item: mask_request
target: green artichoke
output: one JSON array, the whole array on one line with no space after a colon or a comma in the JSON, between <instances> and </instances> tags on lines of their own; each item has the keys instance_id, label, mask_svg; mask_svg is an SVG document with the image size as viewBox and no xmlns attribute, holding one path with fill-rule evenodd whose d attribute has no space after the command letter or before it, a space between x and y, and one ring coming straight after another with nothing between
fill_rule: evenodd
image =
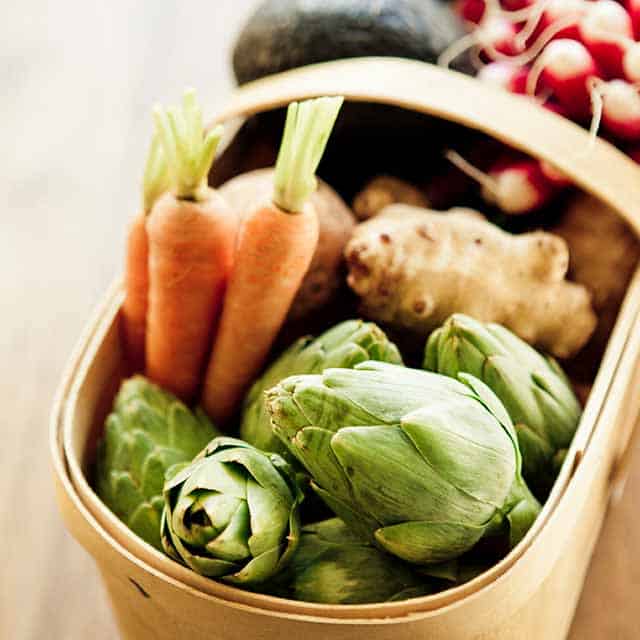
<instances>
[{"instance_id":1,"label":"green artichoke","mask_svg":"<svg viewBox=\"0 0 640 640\"><path fill-rule=\"evenodd\" d=\"M335 518L307 526L302 529L300 544L289 566L269 586L267 590L271 594L303 601L330 604L361 604L401 600L430 594L436 590L434 582L417 574L410 566L362 541L340 519Z\"/></svg>"},{"instance_id":2,"label":"green artichoke","mask_svg":"<svg viewBox=\"0 0 640 640\"><path fill-rule=\"evenodd\" d=\"M267 454L235 438L219 437L212 441L197 458L167 481L164 489L165 507L162 517L162 542L166 553L201 574L235 584L248 585L264 582L286 566L298 544L300 527L298 509L302 496L289 465L278 454Z\"/></svg>"},{"instance_id":3,"label":"green artichoke","mask_svg":"<svg viewBox=\"0 0 640 640\"><path fill-rule=\"evenodd\" d=\"M398 350L379 327L372 323L367 323L360 320L347 320L335 326L316 338L306 337L297 341L280 356L253 385L246 397L243 410L240 434L243 439L260 449L284 454L287 450L272 431L268 412L265 405L264 392L281 380L295 374L305 374L320 373L326 368L337 367L350 368L361 362L369 360L376 360L398 364L403 364Z\"/></svg>"},{"instance_id":4,"label":"green artichoke","mask_svg":"<svg viewBox=\"0 0 640 640\"><path fill-rule=\"evenodd\" d=\"M556 475L558 464L563 458L576 430L581 414L581 408L564 373L553 359L544 356L505 328L496 324L483 324L461 313L450 317L442 327L433 332L427 342L423 368L456 378L461 372L470 374L484 381L504 404L515 426L523 461L523 476L533 486L548 488Z\"/></svg>"},{"instance_id":5,"label":"green artichoke","mask_svg":"<svg viewBox=\"0 0 640 640\"><path fill-rule=\"evenodd\" d=\"M190 460L218 433L205 414L199 410L194 414L178 399L141 376L135 376L123 382L115 400L112 412L106 420L104 437L99 444L96 469L96 490L102 500L131 530L156 548L161 549L160 534L160 521L163 505L162 492L166 473L172 465Z\"/></svg>"},{"instance_id":6,"label":"green artichoke","mask_svg":"<svg viewBox=\"0 0 640 640\"><path fill-rule=\"evenodd\" d=\"M486 385L471 376L460 374L461 382L440 375L378 362L365 362L352 369L328 369L321 375L291 376L266 394L274 431L311 475L313 488L329 506L360 537L409 562L419 564L439 563L455 558L471 548L483 536L508 530L511 546L521 540L541 508L520 476L521 461L515 431L503 406Z\"/></svg>"}]
</instances>

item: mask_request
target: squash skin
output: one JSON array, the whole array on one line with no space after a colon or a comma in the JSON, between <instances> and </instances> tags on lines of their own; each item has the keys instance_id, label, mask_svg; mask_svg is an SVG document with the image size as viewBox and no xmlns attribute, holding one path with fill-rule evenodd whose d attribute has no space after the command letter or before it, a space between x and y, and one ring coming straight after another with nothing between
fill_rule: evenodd
<instances>
[{"instance_id":1,"label":"squash skin","mask_svg":"<svg viewBox=\"0 0 640 640\"><path fill-rule=\"evenodd\" d=\"M305 0L267 0L258 6L239 35L233 51L233 66L236 79L240 85L272 74L306 65L338 59L368 56L393 56L415 59L433 63L444 49L465 33L462 22L449 5L437 0Z\"/></svg>"}]
</instances>

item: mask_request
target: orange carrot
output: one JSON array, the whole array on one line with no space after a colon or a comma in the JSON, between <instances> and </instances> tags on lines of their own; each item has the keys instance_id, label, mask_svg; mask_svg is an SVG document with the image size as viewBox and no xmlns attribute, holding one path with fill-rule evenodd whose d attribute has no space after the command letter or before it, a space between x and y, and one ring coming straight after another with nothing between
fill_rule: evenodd
<instances>
[{"instance_id":1,"label":"orange carrot","mask_svg":"<svg viewBox=\"0 0 640 640\"><path fill-rule=\"evenodd\" d=\"M122 308L121 317L122 336L128 363L134 371L144 371L145 359L145 341L148 300L148 241L146 229L146 218L155 201L169 187L167 166L157 134L154 134L146 165L143 182L143 209L131 222L128 230L127 239L124 282L125 286L125 297Z\"/></svg>"},{"instance_id":2,"label":"orange carrot","mask_svg":"<svg viewBox=\"0 0 640 640\"><path fill-rule=\"evenodd\" d=\"M243 216L236 251L236 259L230 279L220 323L206 374L202 397L203 407L217 423L224 424L237 409L243 394L262 367L311 262L318 240L318 221L315 211L308 201L316 186L315 173L342 102L342 98L321 98L289 105L282 143L275 170L273 202L263 202Z\"/></svg>"},{"instance_id":3,"label":"orange carrot","mask_svg":"<svg viewBox=\"0 0 640 640\"><path fill-rule=\"evenodd\" d=\"M224 292L232 264L237 228L237 217L221 196L205 184L222 131L221 126L204 135L201 112L191 90L184 97L182 109L155 110L154 114L172 179L172 190L157 201L148 217L146 226L149 243L149 293L146 340L146 373L150 378L186 401L193 400L197 393L222 304Z\"/></svg>"}]
</instances>

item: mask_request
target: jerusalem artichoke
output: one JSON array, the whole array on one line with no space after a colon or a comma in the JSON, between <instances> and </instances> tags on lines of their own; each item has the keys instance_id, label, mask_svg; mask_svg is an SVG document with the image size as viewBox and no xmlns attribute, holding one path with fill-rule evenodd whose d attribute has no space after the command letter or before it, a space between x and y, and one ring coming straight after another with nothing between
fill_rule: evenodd
<instances>
[{"instance_id":1,"label":"jerusalem artichoke","mask_svg":"<svg viewBox=\"0 0 640 640\"><path fill-rule=\"evenodd\" d=\"M427 199L420 189L408 182L392 176L381 175L374 178L366 184L364 188L355 196L353 203L353 209L358 219L365 220L377 215L382 209L391 204L400 203L416 206L425 207L429 204Z\"/></svg>"},{"instance_id":2,"label":"jerusalem artichoke","mask_svg":"<svg viewBox=\"0 0 640 640\"><path fill-rule=\"evenodd\" d=\"M372 319L425 336L453 313L465 313L485 322L500 323L528 342L562 358L572 356L587 342L596 325L596 317L592 308L588 291L582 286L565 280L569 259L566 243L554 235L541 231L514 236L491 224L475 211L457 209L442 213L405 205L392 205L374 218L359 225L345 250L349 270L348 284L360 296L363 314Z\"/></svg>"}]
</instances>

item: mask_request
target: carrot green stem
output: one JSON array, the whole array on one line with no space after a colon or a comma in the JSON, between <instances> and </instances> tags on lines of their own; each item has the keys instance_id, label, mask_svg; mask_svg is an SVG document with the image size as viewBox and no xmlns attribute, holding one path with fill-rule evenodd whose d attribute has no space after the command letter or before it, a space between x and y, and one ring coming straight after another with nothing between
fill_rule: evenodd
<instances>
[{"instance_id":1,"label":"carrot green stem","mask_svg":"<svg viewBox=\"0 0 640 640\"><path fill-rule=\"evenodd\" d=\"M171 186L175 191L176 197L180 199L197 200L206 186L206 179L214 158L223 130L220 125L205 133L201 110L197 102L194 89L185 91L181 108L171 107L166 110L159 106L154 108L154 117L168 165L171 178Z\"/></svg>"},{"instance_id":2,"label":"carrot green stem","mask_svg":"<svg viewBox=\"0 0 640 640\"><path fill-rule=\"evenodd\" d=\"M275 170L273 199L275 204L283 210L292 213L300 212L309 196L315 191L317 184L315 174L343 101L343 97L324 97L299 103L294 102L289 105L287 113L284 131Z\"/></svg>"},{"instance_id":3,"label":"carrot green stem","mask_svg":"<svg viewBox=\"0 0 640 640\"><path fill-rule=\"evenodd\" d=\"M167 163L157 131L155 131L153 136L146 163L143 178L143 205L145 213L149 212L158 198L170 188L170 178Z\"/></svg>"}]
</instances>

